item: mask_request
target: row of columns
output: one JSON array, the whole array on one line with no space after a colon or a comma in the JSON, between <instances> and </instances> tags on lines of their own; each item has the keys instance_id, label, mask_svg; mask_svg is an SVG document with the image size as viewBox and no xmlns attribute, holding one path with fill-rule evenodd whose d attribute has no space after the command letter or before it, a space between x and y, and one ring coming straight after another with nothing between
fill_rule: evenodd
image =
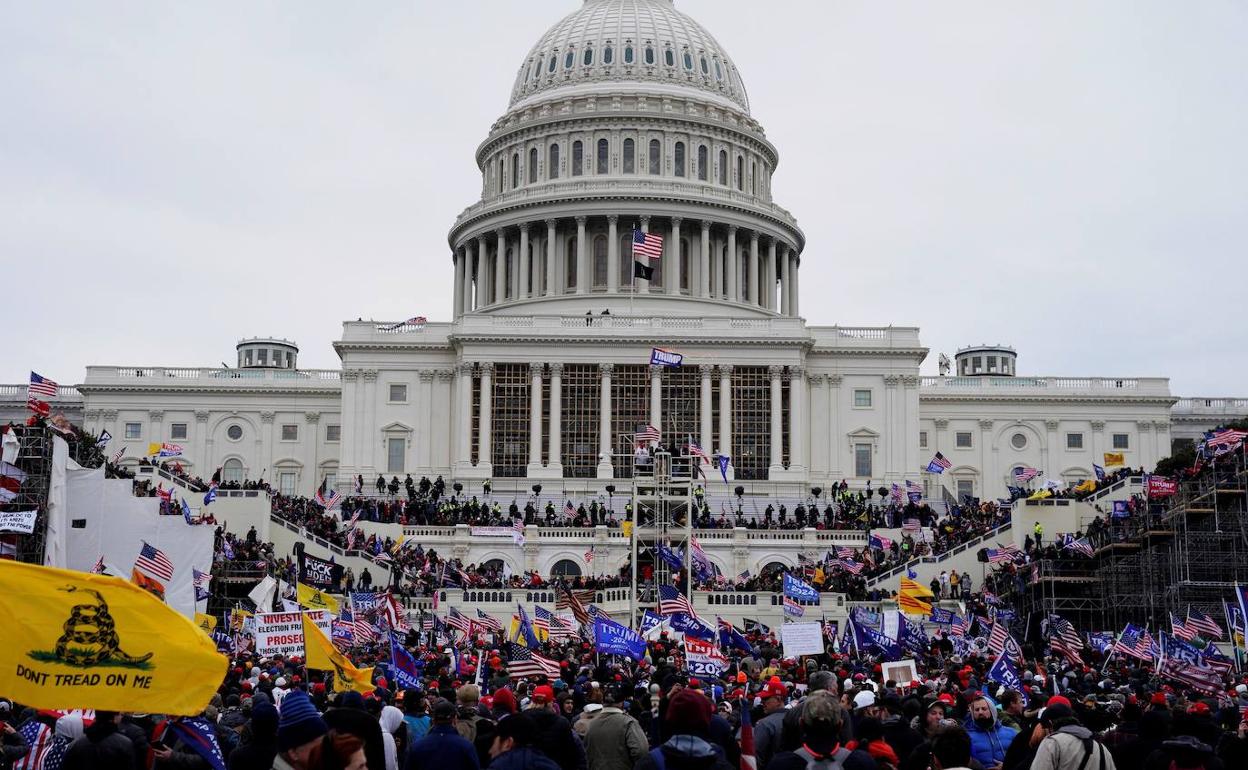
<instances>
[{"instance_id":1,"label":"row of columns","mask_svg":"<svg viewBox=\"0 0 1248 770\"><path fill-rule=\"evenodd\" d=\"M530 364L530 411L528 473L530 477L562 475L562 385L563 363ZM788 379L790 386L789 432L790 440L790 471L806 468L807 429L806 382L800 367L771 366L770 371L770 474L774 477L787 469L783 464L783 380ZM719 444L713 447L716 454L732 456L732 365L699 365L700 381L700 406L699 415L700 445L709 452L715 438L712 434L712 406L713 376L717 368L720 399L718 434ZM611 478L613 474L612 415L612 383L614 363L599 364L600 384L598 478ZM484 362L475 365L481 381L477 444L478 467L488 471L492 466L492 383L494 363ZM461 465L471 464L471 394L474 363L465 363L459 367L459 461ZM650 424L662 429L662 367L650 366ZM542 436L542 394L546 369L550 377L550 406L548 435ZM543 438L547 449L547 463L542 463Z\"/></svg>"},{"instance_id":2,"label":"row of columns","mask_svg":"<svg viewBox=\"0 0 1248 770\"><path fill-rule=\"evenodd\" d=\"M753 305L785 315L798 316L798 255L794 247L754 231L748 231L748 244L738 251L738 226L729 224L726 229L726 260L711 257L712 221L700 220L697 285L690 287L690 294L705 299L716 297ZM559 220L545 219L546 279L542 290L533 282L533 256L530 249L530 223L517 226L517 259L508 285L506 256L511 234L507 228L494 231L495 248L491 258L489 237L486 233L463 242L454 253L455 273L454 316L506 301L502 298L525 299L563 295L556 269ZM683 219L674 216L664 234L664 295L681 295L680 279L684 260L695 256L682 254ZM593 277L586 216L575 217L577 252L565 256L576 264L576 296L590 293ZM618 215L607 215L607 293L620 292L621 259ZM740 268L732 269L731 258L740 253L747 260L743 285L739 285ZM635 292L642 294L651 293L649 282L638 278ZM638 225L643 232L650 232L651 217L641 216ZM779 308L773 292L765 289L780 284ZM651 266L650 257L637 257L644 266ZM493 285L493 303L487 289ZM726 284L726 298L720 289Z\"/></svg>"}]
</instances>

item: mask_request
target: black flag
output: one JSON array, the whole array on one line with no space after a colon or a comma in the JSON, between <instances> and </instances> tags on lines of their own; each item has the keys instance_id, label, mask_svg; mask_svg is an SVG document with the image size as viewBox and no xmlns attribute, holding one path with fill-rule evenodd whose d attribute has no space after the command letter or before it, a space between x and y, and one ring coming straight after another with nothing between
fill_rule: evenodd
<instances>
[{"instance_id":1,"label":"black flag","mask_svg":"<svg viewBox=\"0 0 1248 770\"><path fill-rule=\"evenodd\" d=\"M651 280L654 272L654 268L649 266L644 265L638 261L634 261L634 278L639 278L647 280Z\"/></svg>"}]
</instances>

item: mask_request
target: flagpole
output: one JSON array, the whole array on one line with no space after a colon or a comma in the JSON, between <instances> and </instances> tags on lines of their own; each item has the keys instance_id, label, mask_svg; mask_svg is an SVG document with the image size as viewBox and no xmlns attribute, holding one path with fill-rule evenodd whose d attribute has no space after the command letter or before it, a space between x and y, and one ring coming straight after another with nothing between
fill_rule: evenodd
<instances>
[{"instance_id":1,"label":"flagpole","mask_svg":"<svg viewBox=\"0 0 1248 770\"><path fill-rule=\"evenodd\" d=\"M1242 666L1240 658L1240 648L1235 638L1235 629L1232 616L1227 603L1224 599L1222 603L1228 631L1233 650L1233 656L1237 672L1242 673ZM1239 585L1236 583L1236 596L1239 597ZM1248 634L1248 622L1244 631ZM1248 642L1248 637L1245 641Z\"/></svg>"}]
</instances>

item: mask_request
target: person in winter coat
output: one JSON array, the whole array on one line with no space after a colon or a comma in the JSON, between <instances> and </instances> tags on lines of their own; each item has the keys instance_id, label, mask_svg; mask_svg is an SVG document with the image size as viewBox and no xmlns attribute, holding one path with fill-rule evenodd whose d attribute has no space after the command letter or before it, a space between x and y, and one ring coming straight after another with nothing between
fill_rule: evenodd
<instances>
[{"instance_id":1,"label":"person in winter coat","mask_svg":"<svg viewBox=\"0 0 1248 770\"><path fill-rule=\"evenodd\" d=\"M672 734L667 741L644 756L635 766L635 770L662 770L666 768L685 770L734 770L720 747L707 740L712 714L712 704L700 691L686 688L678 691L669 700L664 722Z\"/></svg>"},{"instance_id":2,"label":"person in winter coat","mask_svg":"<svg viewBox=\"0 0 1248 770\"><path fill-rule=\"evenodd\" d=\"M62 770L133 770L136 762L133 743L118 731L118 724L120 716L117 712L97 711L93 725L84 729L84 735L77 739L66 749L61 766Z\"/></svg>"},{"instance_id":3,"label":"person in winter coat","mask_svg":"<svg viewBox=\"0 0 1248 770\"><path fill-rule=\"evenodd\" d=\"M604 706L590 722L585 738L586 750L589 767L593 770L631 770L648 751L648 743L645 734L637 720L620 708L625 695L622 690L614 687L608 687L604 695Z\"/></svg>"},{"instance_id":4,"label":"person in winter coat","mask_svg":"<svg viewBox=\"0 0 1248 770\"><path fill-rule=\"evenodd\" d=\"M825 690L812 693L804 700L799 721L801 734L799 748L776 753L766 770L803 770L812 762L825 762L834 763L843 770L876 770L878 764L867 752L860 749L850 750L843 745L841 739L847 719L846 712L833 693Z\"/></svg>"},{"instance_id":5,"label":"person in winter coat","mask_svg":"<svg viewBox=\"0 0 1248 770\"><path fill-rule=\"evenodd\" d=\"M426 736L412 745L408 753L404 767L408 770L424 770L428 768L439 770L479 770L480 766L476 752L471 743L462 737L455 728L456 708L453 702L442 700L433 707L433 725Z\"/></svg>"},{"instance_id":6,"label":"person in winter coat","mask_svg":"<svg viewBox=\"0 0 1248 770\"><path fill-rule=\"evenodd\" d=\"M385 761L385 770L398 770L399 766L398 750L396 742L396 734L404 724L402 711L393 706L384 706L378 721L382 730L382 736Z\"/></svg>"},{"instance_id":7,"label":"person in winter coat","mask_svg":"<svg viewBox=\"0 0 1248 770\"><path fill-rule=\"evenodd\" d=\"M84 734L84 724L81 714L74 713L61 716L55 724L53 742L43 760L43 767L48 768L60 766L65 751L72 742Z\"/></svg>"},{"instance_id":8,"label":"person in winter coat","mask_svg":"<svg viewBox=\"0 0 1248 770\"><path fill-rule=\"evenodd\" d=\"M1007 750L1017 731L1003 725L998 721L994 705L988 698L981 696L971 702L965 727L971 739L972 757L987 769L1003 763Z\"/></svg>"},{"instance_id":9,"label":"person in winter coat","mask_svg":"<svg viewBox=\"0 0 1248 770\"><path fill-rule=\"evenodd\" d=\"M538 728L527 713L509 714L499 721L489 752L491 760L488 766L491 770L559 770L559 765L539 750L533 747L532 742Z\"/></svg>"},{"instance_id":10,"label":"person in winter coat","mask_svg":"<svg viewBox=\"0 0 1248 770\"><path fill-rule=\"evenodd\" d=\"M9 720L11 716L11 704L6 700L0 702L0 768L11 768L15 762L26 756L30 750L28 742Z\"/></svg>"},{"instance_id":11,"label":"person in winter coat","mask_svg":"<svg viewBox=\"0 0 1248 770\"><path fill-rule=\"evenodd\" d=\"M368 713L362 694L352 691L346 691L338 695L338 705L326 711L322 717L329 728L339 733L346 733L358 737L363 742L368 767L381 769L385 767L385 758L382 731L376 715ZM285 714L284 701L279 713ZM302 691L294 691L288 697Z\"/></svg>"},{"instance_id":12,"label":"person in winter coat","mask_svg":"<svg viewBox=\"0 0 1248 770\"><path fill-rule=\"evenodd\" d=\"M1093 733L1079 723L1070 707L1059 703L1046 708L1041 717L1041 725L1046 734L1038 747L1031 768L1035 770L1079 770L1083 768L1090 770L1115 770L1114 760L1110 752L1093 737Z\"/></svg>"},{"instance_id":13,"label":"person in winter coat","mask_svg":"<svg viewBox=\"0 0 1248 770\"><path fill-rule=\"evenodd\" d=\"M536 732L533 742L535 747L566 770L586 770L587 764L584 748L579 739L572 730L569 721L555 711L553 687L547 685L542 685L535 688L531 696L531 707L524 712L535 724Z\"/></svg>"},{"instance_id":14,"label":"person in winter coat","mask_svg":"<svg viewBox=\"0 0 1248 770\"><path fill-rule=\"evenodd\" d=\"M253 705L250 726L250 741L233 750L228 758L228 770L269 770L277 753L277 742L278 712L274 706L266 701Z\"/></svg>"}]
</instances>

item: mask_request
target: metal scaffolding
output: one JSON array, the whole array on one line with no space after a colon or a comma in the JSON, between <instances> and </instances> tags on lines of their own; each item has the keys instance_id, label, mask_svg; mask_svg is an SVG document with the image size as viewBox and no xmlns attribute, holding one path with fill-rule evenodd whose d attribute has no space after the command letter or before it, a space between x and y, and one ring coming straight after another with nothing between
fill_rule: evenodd
<instances>
[{"instance_id":1,"label":"metal scaffolding","mask_svg":"<svg viewBox=\"0 0 1248 770\"><path fill-rule=\"evenodd\" d=\"M632 532L630 543L632 585L630 621L635 627L639 621L639 612L658 604L657 588L661 585L678 585L687 595L691 595L690 566L694 511L694 472L696 459L664 452L655 453L650 464L637 466L632 476ZM674 580L674 571L669 563L657 555L657 548L661 543L683 559L683 573ZM640 570L643 564L652 567L653 581L643 581Z\"/></svg>"},{"instance_id":2,"label":"metal scaffolding","mask_svg":"<svg viewBox=\"0 0 1248 770\"><path fill-rule=\"evenodd\" d=\"M9 430L18 441L18 451L13 464L26 474L16 495L5 507L12 510L26 510L35 509L39 511L33 533L26 535L4 535L5 542L14 547L14 557L17 561L43 565L47 531L48 503L53 462L53 433L45 426L18 426L10 426Z\"/></svg>"}]
</instances>

